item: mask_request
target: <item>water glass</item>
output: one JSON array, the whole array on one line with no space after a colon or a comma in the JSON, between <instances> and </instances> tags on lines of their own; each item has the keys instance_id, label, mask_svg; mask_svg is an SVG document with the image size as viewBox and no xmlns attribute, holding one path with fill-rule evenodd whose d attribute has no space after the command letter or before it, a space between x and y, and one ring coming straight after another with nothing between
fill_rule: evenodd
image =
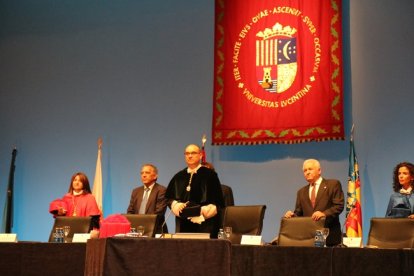
<instances>
[{"instance_id":1,"label":"water glass","mask_svg":"<svg viewBox=\"0 0 414 276\"><path fill-rule=\"evenodd\" d=\"M137 227L137 231L138 237L140 237L144 235L145 230L144 226L141 225Z\"/></svg>"},{"instance_id":2,"label":"water glass","mask_svg":"<svg viewBox=\"0 0 414 276\"><path fill-rule=\"evenodd\" d=\"M63 243L64 241L64 232L63 228L59 227L56 227L55 229L54 238L54 242L59 243Z\"/></svg>"},{"instance_id":3,"label":"water glass","mask_svg":"<svg viewBox=\"0 0 414 276\"><path fill-rule=\"evenodd\" d=\"M65 226L63 227L64 237L65 237L64 241L67 242L67 238L70 232L70 226Z\"/></svg>"},{"instance_id":4,"label":"water glass","mask_svg":"<svg viewBox=\"0 0 414 276\"><path fill-rule=\"evenodd\" d=\"M224 229L224 234L226 239L229 240L230 240L232 233L232 227L228 226L225 226Z\"/></svg>"},{"instance_id":5,"label":"water glass","mask_svg":"<svg viewBox=\"0 0 414 276\"><path fill-rule=\"evenodd\" d=\"M329 228L323 228L322 231L323 236L324 240L324 247L326 247L326 241L329 234Z\"/></svg>"}]
</instances>

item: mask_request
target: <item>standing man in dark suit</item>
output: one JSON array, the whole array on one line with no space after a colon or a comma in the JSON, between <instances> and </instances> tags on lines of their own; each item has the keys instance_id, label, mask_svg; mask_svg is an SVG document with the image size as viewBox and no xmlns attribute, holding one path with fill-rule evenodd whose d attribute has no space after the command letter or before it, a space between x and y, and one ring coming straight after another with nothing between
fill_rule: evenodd
<instances>
[{"instance_id":1,"label":"standing man in dark suit","mask_svg":"<svg viewBox=\"0 0 414 276\"><path fill-rule=\"evenodd\" d=\"M159 215L159 221L162 222L165 220L165 213L167 206L167 202L165 198L166 188L156 182L158 177L158 171L155 165L149 164L144 164L141 168L141 181L144 185L134 189L131 194L130 204L127 210L127 214L155 214ZM168 233L167 226L165 223L163 233ZM161 234L161 227L156 232ZM159 228L162 225L158 225Z\"/></svg>"},{"instance_id":2,"label":"standing man in dark suit","mask_svg":"<svg viewBox=\"0 0 414 276\"><path fill-rule=\"evenodd\" d=\"M330 232L327 238L327 246L333 246L341 243L341 236L342 236L339 216L344 208L344 196L341 184L337 179L325 179L321 177L321 169L319 161L314 159L309 159L304 161L303 166L303 170L304 176L308 184L300 189L297 193L296 205L294 212L288 210L283 217L288 218L295 216L307 216L316 221L325 216L325 227L329 228Z\"/></svg>"},{"instance_id":3,"label":"standing man in dark suit","mask_svg":"<svg viewBox=\"0 0 414 276\"><path fill-rule=\"evenodd\" d=\"M185 148L184 155L187 167L174 175L167 188L166 197L169 202L169 206L176 217L176 232L189 233L210 233L210 238L217 238L217 234L220 226L220 218L219 213L224 204L220 181L216 172L206 167L201 165L202 154L201 149L198 145L190 144ZM199 205L200 209L199 213L195 216L189 218L184 216L183 210L192 205Z\"/></svg>"}]
</instances>

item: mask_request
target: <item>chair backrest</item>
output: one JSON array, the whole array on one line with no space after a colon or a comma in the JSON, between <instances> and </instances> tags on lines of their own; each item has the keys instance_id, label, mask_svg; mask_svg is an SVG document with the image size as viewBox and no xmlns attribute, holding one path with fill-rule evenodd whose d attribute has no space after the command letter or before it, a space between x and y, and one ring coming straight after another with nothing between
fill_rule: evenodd
<instances>
[{"instance_id":1,"label":"chair backrest","mask_svg":"<svg viewBox=\"0 0 414 276\"><path fill-rule=\"evenodd\" d=\"M54 234L56 227L70 226L70 231L67 238L68 241L71 241L75 233L88 233L91 229L91 217L75 217L57 216L54 221L54 224L51 231L49 238L49 242L52 242L54 239Z\"/></svg>"},{"instance_id":2,"label":"chair backrest","mask_svg":"<svg viewBox=\"0 0 414 276\"><path fill-rule=\"evenodd\" d=\"M236 244L240 244L241 238L243 234L250 235L260 235L262 231L264 215L266 209L266 205L253 205L249 206L227 206L225 210L223 221L223 227L228 226L232 227L232 234L230 239L232 243Z\"/></svg>"},{"instance_id":3,"label":"chair backrest","mask_svg":"<svg viewBox=\"0 0 414 276\"><path fill-rule=\"evenodd\" d=\"M414 219L404 218L371 218L370 227L367 246L375 246L381 248L414 248Z\"/></svg>"},{"instance_id":4,"label":"chair backrest","mask_svg":"<svg viewBox=\"0 0 414 276\"><path fill-rule=\"evenodd\" d=\"M131 227L137 228L139 226L144 226L144 235L150 237L155 237L156 232L158 227L161 226L162 222L160 216L159 216L155 214L123 214L129 221L131 223Z\"/></svg>"},{"instance_id":5,"label":"chair backrest","mask_svg":"<svg viewBox=\"0 0 414 276\"><path fill-rule=\"evenodd\" d=\"M224 201L224 205L225 207L230 206L234 206L234 198L232 188L230 186L223 184L221 184L221 188L223 196Z\"/></svg>"},{"instance_id":6,"label":"chair backrest","mask_svg":"<svg viewBox=\"0 0 414 276\"><path fill-rule=\"evenodd\" d=\"M294 217L290 218L282 218L281 220L278 241L278 246L314 246L315 236L316 230L324 228L325 218L322 218L317 221L313 221L311 217Z\"/></svg>"},{"instance_id":7,"label":"chair backrest","mask_svg":"<svg viewBox=\"0 0 414 276\"><path fill-rule=\"evenodd\" d=\"M234 206L234 198L233 194L232 189L230 186L223 184L221 184L221 188L223 196L224 202L224 208L220 209L219 213L220 219L220 225L223 225L225 209L228 206Z\"/></svg>"}]
</instances>

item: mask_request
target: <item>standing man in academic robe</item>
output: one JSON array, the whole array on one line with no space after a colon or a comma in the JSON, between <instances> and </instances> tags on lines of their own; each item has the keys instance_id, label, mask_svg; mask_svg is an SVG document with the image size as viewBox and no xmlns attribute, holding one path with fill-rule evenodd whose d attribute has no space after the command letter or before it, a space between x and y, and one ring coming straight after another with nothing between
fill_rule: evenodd
<instances>
[{"instance_id":1,"label":"standing man in academic robe","mask_svg":"<svg viewBox=\"0 0 414 276\"><path fill-rule=\"evenodd\" d=\"M158 177L158 171L157 167L152 164L144 164L141 168L141 181L144 185L134 189L131 194L130 204L129 205L127 211L128 214L156 214L159 216L158 221L163 222L165 219L165 213L167 206L167 202L165 196L166 191L166 187L163 186L156 182ZM160 226L162 225L158 225L156 233L168 233L167 225L164 223L164 228L162 232Z\"/></svg>"},{"instance_id":2,"label":"standing man in academic robe","mask_svg":"<svg viewBox=\"0 0 414 276\"><path fill-rule=\"evenodd\" d=\"M190 144L185 148L184 155L187 168L180 171L172 178L167 188L166 196L169 205L176 218L176 232L199 233L210 233L210 237L216 238L220 225L220 217L217 215L219 210L224 206L220 181L217 175L213 170L201 165L202 153L200 147L194 144ZM197 205L201 206L200 212L191 217L183 217L185 207L195 206Z\"/></svg>"},{"instance_id":3,"label":"standing man in academic robe","mask_svg":"<svg viewBox=\"0 0 414 276\"><path fill-rule=\"evenodd\" d=\"M296 206L294 212L288 210L283 217L288 218L295 216L313 217L311 218L316 221L325 216L325 227L329 228L330 230L326 243L329 246L333 246L341 243L342 234L339 217L344 208L344 196L341 184L337 179L325 179L321 177L321 167L319 161L314 159L309 159L304 161L303 168L304 177L308 183L297 192Z\"/></svg>"}]
</instances>

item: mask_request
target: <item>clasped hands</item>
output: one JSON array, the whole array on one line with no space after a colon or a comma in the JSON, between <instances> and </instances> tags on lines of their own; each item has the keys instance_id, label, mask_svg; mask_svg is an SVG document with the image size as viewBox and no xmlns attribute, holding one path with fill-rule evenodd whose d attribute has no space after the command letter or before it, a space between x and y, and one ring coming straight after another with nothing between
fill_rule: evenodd
<instances>
[{"instance_id":1,"label":"clasped hands","mask_svg":"<svg viewBox=\"0 0 414 276\"><path fill-rule=\"evenodd\" d=\"M67 210L62 207L58 207L58 211L57 215L60 216L66 215L67 211Z\"/></svg>"},{"instance_id":2,"label":"clasped hands","mask_svg":"<svg viewBox=\"0 0 414 276\"><path fill-rule=\"evenodd\" d=\"M208 204L210 205L202 206L201 208L201 212L200 216L188 218L191 222L200 224L207 219L212 217L216 215L217 213L217 207L213 204ZM179 217L183 209L187 206L189 202L184 203L176 201L172 201L174 202L171 205L172 211L174 215Z\"/></svg>"},{"instance_id":3,"label":"clasped hands","mask_svg":"<svg viewBox=\"0 0 414 276\"><path fill-rule=\"evenodd\" d=\"M317 211L313 213L312 216L311 216L314 221L318 221L320 218L325 217L327 216L322 212L320 211ZM285 213L284 218L289 218L294 217L297 215L292 212L293 211L290 211L290 210Z\"/></svg>"},{"instance_id":4,"label":"clasped hands","mask_svg":"<svg viewBox=\"0 0 414 276\"><path fill-rule=\"evenodd\" d=\"M186 207L189 202L188 201L185 203L179 202L174 200L172 204L171 205L171 209L174 214L174 215L179 217L181 212L182 212L182 210Z\"/></svg>"},{"instance_id":5,"label":"clasped hands","mask_svg":"<svg viewBox=\"0 0 414 276\"><path fill-rule=\"evenodd\" d=\"M196 217L194 217L188 218L192 221L191 222L200 224L205 221L205 219L211 218L217 214L217 208L215 205L211 204L204 206L201 207L201 215Z\"/></svg>"}]
</instances>

